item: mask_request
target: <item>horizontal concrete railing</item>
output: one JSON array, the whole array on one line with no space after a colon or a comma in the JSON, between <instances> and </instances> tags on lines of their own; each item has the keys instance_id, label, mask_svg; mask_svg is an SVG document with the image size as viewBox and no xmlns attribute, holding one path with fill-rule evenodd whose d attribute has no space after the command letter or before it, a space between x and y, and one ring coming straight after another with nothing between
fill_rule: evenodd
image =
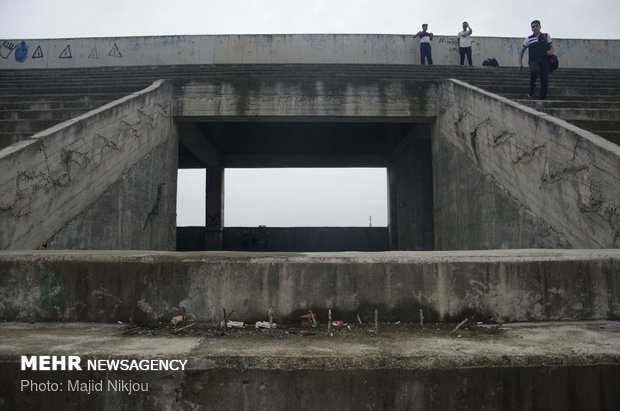
<instances>
[{"instance_id":1,"label":"horizontal concrete railing","mask_svg":"<svg viewBox=\"0 0 620 411\"><path fill-rule=\"evenodd\" d=\"M144 90L133 94L43 131L27 139L0 150L0 249L34 249L45 247L45 242L66 224L89 207L130 168L170 136L172 132L172 86L169 82L159 81Z\"/></svg>"},{"instance_id":2,"label":"horizontal concrete railing","mask_svg":"<svg viewBox=\"0 0 620 411\"><path fill-rule=\"evenodd\" d=\"M419 40L409 35L347 34L284 34L280 35L211 35L54 39L6 39L0 46L4 58L0 59L0 69L17 68L52 68L154 65L195 64L317 63L326 64L420 64ZM556 51L560 58L562 67L609 68L620 68L620 40L554 39ZM516 66L524 38L490 37L474 37L472 41L474 65L480 65L485 58L495 57L502 66ZM432 42L434 64L453 65L459 64L457 36L437 36Z\"/></svg>"},{"instance_id":3,"label":"horizontal concrete railing","mask_svg":"<svg viewBox=\"0 0 620 411\"><path fill-rule=\"evenodd\" d=\"M223 309L236 312L234 319L248 322L265 319L269 308L274 307L277 322L298 322L300 314L312 309L324 319L329 307L339 319L355 321L357 314L371 321L375 309L379 309L382 321L418 321L421 308L427 321L459 321L473 314L481 320L540 321L553 320L620 319L620 252L613 250L493 250L487 251L435 252L325 253L269 253L93 251L0 251L0 320L105 321L167 322L184 307L190 319L200 321L220 321Z\"/></svg>"},{"instance_id":4,"label":"horizontal concrete railing","mask_svg":"<svg viewBox=\"0 0 620 411\"><path fill-rule=\"evenodd\" d=\"M600 137L561 120L457 80L441 82L438 105L439 109L434 138L437 143L448 143L485 175L490 177L501 190L526 213L531 212L547 224L549 229L564 240L558 246L574 248L620 248L620 147ZM476 245L467 237L470 226L455 234L462 237L462 243L473 249ZM452 219L464 219L465 204L454 205ZM443 190L447 190L456 170L449 169L444 172L450 177L440 181ZM496 212L491 205L474 203L470 203L475 214L481 207ZM490 221L476 221L473 226L488 226ZM444 214L450 205L445 205ZM440 158L435 163L442 164ZM495 216L500 221L503 216Z\"/></svg>"}]
</instances>

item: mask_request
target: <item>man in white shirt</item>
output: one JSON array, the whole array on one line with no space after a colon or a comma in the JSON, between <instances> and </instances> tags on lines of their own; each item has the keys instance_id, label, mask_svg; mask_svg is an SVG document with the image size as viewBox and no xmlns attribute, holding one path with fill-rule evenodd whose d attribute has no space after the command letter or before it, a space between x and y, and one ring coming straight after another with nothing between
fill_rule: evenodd
<instances>
[{"instance_id":1,"label":"man in white shirt","mask_svg":"<svg viewBox=\"0 0 620 411\"><path fill-rule=\"evenodd\" d=\"M467 22L463 22L462 26L464 30L457 33L459 45L460 61L460 65L464 65L464 59L466 55L470 66L472 66L472 61L471 38L472 30Z\"/></svg>"}]
</instances>

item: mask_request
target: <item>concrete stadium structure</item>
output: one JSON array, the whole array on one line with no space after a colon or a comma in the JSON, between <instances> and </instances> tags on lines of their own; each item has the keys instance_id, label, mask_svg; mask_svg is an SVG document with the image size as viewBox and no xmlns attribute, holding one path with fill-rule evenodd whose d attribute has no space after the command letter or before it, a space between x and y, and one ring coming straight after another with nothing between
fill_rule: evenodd
<instances>
[{"instance_id":1,"label":"concrete stadium structure","mask_svg":"<svg viewBox=\"0 0 620 411\"><path fill-rule=\"evenodd\" d=\"M555 40L562 66L551 78L548 101L523 100L528 75L514 68L522 39L476 38L474 62L495 56L503 67L458 67L455 38L438 36L433 47L435 66L418 66L417 42L407 35L275 35L271 36L199 36L3 41L0 49L0 250L0 316L4 321L48 322L45 326L11 323L2 326L0 404L12 408L69 402L79 408L89 403L88 397L58 393L21 395L18 384L20 354L75 354L94 357L190 357L190 371L148 374L153 390L133 396L98 392L96 408L259 409L445 409L619 409L620 395L613 386L620 374L620 83L620 40ZM323 228L223 227L223 176L227 167L386 167L388 174L388 228ZM220 322L224 308L247 322L264 320L271 306L279 323L293 323L310 308L325 321L329 309L346 321L370 321L378 308L383 322L408 322L457 323L466 317L475 323L517 322L498 337L428 335L435 326L369 336L361 331L352 337L270 338L261 334L211 340L199 334L162 337L129 336L116 322L150 325L167 322L182 309L196 323ZM206 227L176 228L176 177L178 168L206 168ZM84 373L73 378L148 378L135 373ZM45 373L45 378L63 380L70 374Z\"/></svg>"}]
</instances>

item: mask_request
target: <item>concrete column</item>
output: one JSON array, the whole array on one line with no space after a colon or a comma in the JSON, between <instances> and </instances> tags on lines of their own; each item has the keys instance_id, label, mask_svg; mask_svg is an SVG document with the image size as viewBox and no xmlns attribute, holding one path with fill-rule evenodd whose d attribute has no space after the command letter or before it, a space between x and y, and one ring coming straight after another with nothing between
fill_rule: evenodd
<instances>
[{"instance_id":1,"label":"concrete column","mask_svg":"<svg viewBox=\"0 0 620 411\"><path fill-rule=\"evenodd\" d=\"M206 167L206 208L205 231L205 250L221 250L223 238L224 200L224 169L221 167Z\"/></svg>"},{"instance_id":2,"label":"concrete column","mask_svg":"<svg viewBox=\"0 0 620 411\"><path fill-rule=\"evenodd\" d=\"M390 247L394 250L434 250L434 229L432 155L429 127L420 125L406 138L393 154L390 166L388 170L389 204Z\"/></svg>"}]
</instances>

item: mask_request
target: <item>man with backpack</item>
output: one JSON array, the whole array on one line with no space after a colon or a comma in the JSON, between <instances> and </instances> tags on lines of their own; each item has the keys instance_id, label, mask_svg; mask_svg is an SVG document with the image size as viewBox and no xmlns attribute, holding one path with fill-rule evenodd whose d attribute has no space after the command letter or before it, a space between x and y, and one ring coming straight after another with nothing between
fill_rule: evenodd
<instances>
[{"instance_id":1,"label":"man with backpack","mask_svg":"<svg viewBox=\"0 0 620 411\"><path fill-rule=\"evenodd\" d=\"M523 57L526 50L528 50L528 62L530 73L530 80L529 85L528 98L533 98L537 80L540 75L540 85L539 100L546 100L550 67L549 66L549 56L553 55L554 51L551 36L545 33L541 33L541 24L539 20L535 20L531 22L531 27L533 34L527 37L524 41L519 57L519 69L522 70L523 66Z\"/></svg>"}]
</instances>

